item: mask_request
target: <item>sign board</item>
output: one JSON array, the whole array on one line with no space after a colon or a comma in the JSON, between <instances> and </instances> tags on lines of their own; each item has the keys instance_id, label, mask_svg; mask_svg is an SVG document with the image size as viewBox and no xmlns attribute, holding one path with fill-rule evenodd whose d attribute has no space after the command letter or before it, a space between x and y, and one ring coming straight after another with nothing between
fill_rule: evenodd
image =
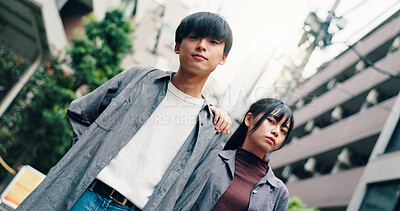
<instances>
[{"instance_id":1,"label":"sign board","mask_svg":"<svg viewBox=\"0 0 400 211\"><path fill-rule=\"evenodd\" d=\"M45 177L46 176L33 168L25 164L13 179L1 195L1 203L3 203L14 209L17 208L20 203L42 182Z\"/></svg>"}]
</instances>

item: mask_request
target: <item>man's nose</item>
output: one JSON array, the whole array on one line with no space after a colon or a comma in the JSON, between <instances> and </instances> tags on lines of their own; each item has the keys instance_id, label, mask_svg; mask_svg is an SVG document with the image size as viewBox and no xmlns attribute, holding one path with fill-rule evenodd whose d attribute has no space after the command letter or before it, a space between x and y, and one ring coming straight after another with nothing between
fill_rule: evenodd
<instances>
[{"instance_id":1,"label":"man's nose","mask_svg":"<svg viewBox=\"0 0 400 211\"><path fill-rule=\"evenodd\" d=\"M199 51L203 51L206 50L206 39L204 38L200 38L199 41L198 45L197 43L197 48Z\"/></svg>"}]
</instances>

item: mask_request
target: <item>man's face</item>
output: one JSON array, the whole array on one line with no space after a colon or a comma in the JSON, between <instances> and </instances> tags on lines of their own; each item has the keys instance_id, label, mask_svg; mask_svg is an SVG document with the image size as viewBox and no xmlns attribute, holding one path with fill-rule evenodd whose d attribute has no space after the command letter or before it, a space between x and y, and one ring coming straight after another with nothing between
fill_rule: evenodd
<instances>
[{"instance_id":1,"label":"man's face","mask_svg":"<svg viewBox=\"0 0 400 211\"><path fill-rule=\"evenodd\" d=\"M188 37L184 38L180 44L175 44L175 53L179 54L180 64L180 69L186 72L198 75L207 75L211 73L217 66L219 64L221 65L225 63L227 55L228 54L224 54L224 50L225 44L221 41L213 39L210 37L198 37L191 32Z\"/></svg>"}]
</instances>

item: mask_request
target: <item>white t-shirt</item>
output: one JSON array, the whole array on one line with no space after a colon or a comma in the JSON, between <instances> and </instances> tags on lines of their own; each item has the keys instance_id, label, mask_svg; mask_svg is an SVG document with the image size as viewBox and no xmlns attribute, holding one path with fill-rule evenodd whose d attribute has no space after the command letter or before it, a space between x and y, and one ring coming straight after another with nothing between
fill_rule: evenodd
<instances>
[{"instance_id":1,"label":"white t-shirt","mask_svg":"<svg viewBox=\"0 0 400 211\"><path fill-rule=\"evenodd\" d=\"M172 160L194 127L197 121L197 117L203 103L202 99L195 98L182 92L169 82L166 96L149 118L143 125L129 142L120 151L117 155L99 174L97 178L122 194L139 208L143 209L149 198L152 194L156 185L158 184Z\"/></svg>"}]
</instances>

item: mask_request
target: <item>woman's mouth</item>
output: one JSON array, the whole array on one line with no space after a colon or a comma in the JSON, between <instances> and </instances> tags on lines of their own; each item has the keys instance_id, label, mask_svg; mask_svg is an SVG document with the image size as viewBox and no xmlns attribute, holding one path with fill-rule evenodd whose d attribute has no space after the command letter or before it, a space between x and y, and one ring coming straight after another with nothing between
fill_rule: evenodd
<instances>
[{"instance_id":1,"label":"woman's mouth","mask_svg":"<svg viewBox=\"0 0 400 211\"><path fill-rule=\"evenodd\" d=\"M269 142L274 145L275 145L275 139L271 137L266 137Z\"/></svg>"}]
</instances>

